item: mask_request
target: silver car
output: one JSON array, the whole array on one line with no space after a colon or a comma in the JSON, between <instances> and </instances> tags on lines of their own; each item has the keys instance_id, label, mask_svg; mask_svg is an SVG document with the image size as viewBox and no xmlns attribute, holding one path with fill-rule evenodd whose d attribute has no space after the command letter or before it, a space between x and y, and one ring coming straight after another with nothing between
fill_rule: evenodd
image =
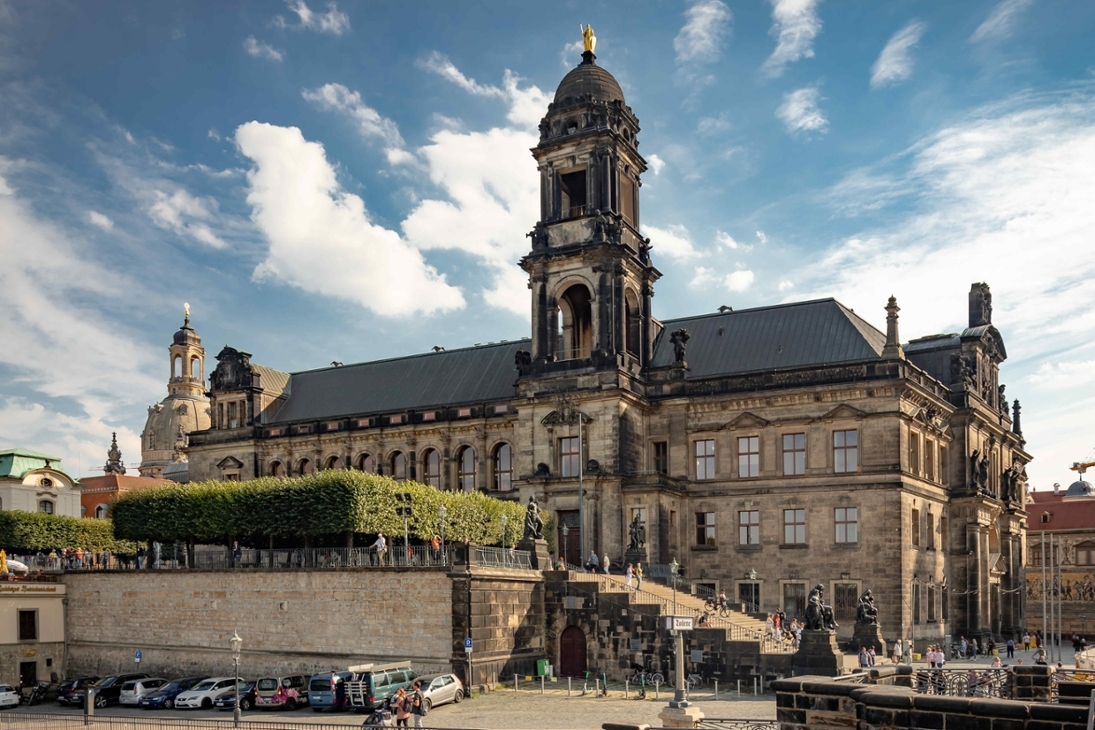
<instances>
[{"instance_id":1,"label":"silver car","mask_svg":"<svg viewBox=\"0 0 1095 730\"><path fill-rule=\"evenodd\" d=\"M456 675L449 673L444 674L435 674L423 676L418 678L421 683L421 689L427 710L449 702L458 703L464 698L465 692L462 682Z\"/></svg>"},{"instance_id":2,"label":"silver car","mask_svg":"<svg viewBox=\"0 0 1095 730\"><path fill-rule=\"evenodd\" d=\"M119 697L119 705L137 706L142 696L149 694L166 684L168 680L161 678L147 678L127 681L122 686Z\"/></svg>"}]
</instances>

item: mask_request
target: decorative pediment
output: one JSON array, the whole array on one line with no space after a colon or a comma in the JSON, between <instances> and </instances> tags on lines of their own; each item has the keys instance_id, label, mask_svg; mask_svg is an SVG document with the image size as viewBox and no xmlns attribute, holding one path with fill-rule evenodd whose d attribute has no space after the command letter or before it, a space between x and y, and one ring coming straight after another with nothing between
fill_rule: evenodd
<instances>
[{"instance_id":1,"label":"decorative pediment","mask_svg":"<svg viewBox=\"0 0 1095 730\"><path fill-rule=\"evenodd\" d=\"M846 404L840 404L819 418L818 421L828 421L842 419L855 419L857 420L865 418L867 414L860 410Z\"/></svg>"},{"instance_id":2,"label":"decorative pediment","mask_svg":"<svg viewBox=\"0 0 1095 730\"><path fill-rule=\"evenodd\" d=\"M739 429L753 429L767 427L771 422L749 412L744 412L725 424L724 428L732 430Z\"/></svg>"},{"instance_id":3,"label":"decorative pediment","mask_svg":"<svg viewBox=\"0 0 1095 730\"><path fill-rule=\"evenodd\" d=\"M593 421L592 417L574 408L570 413L554 409L541 420L543 426L555 425L576 424L580 415L583 424Z\"/></svg>"},{"instance_id":4,"label":"decorative pediment","mask_svg":"<svg viewBox=\"0 0 1095 730\"><path fill-rule=\"evenodd\" d=\"M234 457L229 456L221 460L217 465L217 467L222 470L227 470L240 469L244 466L242 462Z\"/></svg>"}]
</instances>

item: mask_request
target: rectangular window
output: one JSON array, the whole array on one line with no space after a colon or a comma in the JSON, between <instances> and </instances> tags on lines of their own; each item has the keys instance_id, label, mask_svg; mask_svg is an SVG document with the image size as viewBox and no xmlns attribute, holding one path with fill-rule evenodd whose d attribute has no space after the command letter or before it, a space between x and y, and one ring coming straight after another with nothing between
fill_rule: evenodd
<instances>
[{"instance_id":1,"label":"rectangular window","mask_svg":"<svg viewBox=\"0 0 1095 730\"><path fill-rule=\"evenodd\" d=\"M228 412L229 428L239 428L238 403L234 401L228 404Z\"/></svg>"},{"instance_id":2,"label":"rectangular window","mask_svg":"<svg viewBox=\"0 0 1095 730\"><path fill-rule=\"evenodd\" d=\"M801 619L805 617L806 597L806 587L804 583L786 583L783 587L783 608L785 613L788 618L797 618Z\"/></svg>"},{"instance_id":3,"label":"rectangular window","mask_svg":"<svg viewBox=\"0 0 1095 730\"><path fill-rule=\"evenodd\" d=\"M507 404L503 405L497 405L493 407L494 414L507 414L511 407Z\"/></svg>"},{"instance_id":4,"label":"rectangular window","mask_svg":"<svg viewBox=\"0 0 1095 730\"><path fill-rule=\"evenodd\" d=\"M587 190L585 170L581 170L559 175L562 213L561 218L566 219L580 217L586 214L586 200Z\"/></svg>"},{"instance_id":5,"label":"rectangular window","mask_svg":"<svg viewBox=\"0 0 1095 730\"><path fill-rule=\"evenodd\" d=\"M34 641L38 640L38 614L37 610L18 610L18 619L19 641Z\"/></svg>"},{"instance_id":6,"label":"rectangular window","mask_svg":"<svg viewBox=\"0 0 1095 730\"><path fill-rule=\"evenodd\" d=\"M759 545L759 511L755 510L749 511L739 511L739 544L744 545Z\"/></svg>"},{"instance_id":7,"label":"rectangular window","mask_svg":"<svg viewBox=\"0 0 1095 730\"><path fill-rule=\"evenodd\" d=\"M631 517L632 523L637 517L644 530L646 529L647 511L645 507L639 507L637 508L631 508Z\"/></svg>"},{"instance_id":8,"label":"rectangular window","mask_svg":"<svg viewBox=\"0 0 1095 730\"><path fill-rule=\"evenodd\" d=\"M1076 557L1077 565L1086 566L1095 565L1095 546L1087 545L1082 545L1077 547L1076 552ZM1040 555L1038 557L1040 561Z\"/></svg>"},{"instance_id":9,"label":"rectangular window","mask_svg":"<svg viewBox=\"0 0 1095 730\"><path fill-rule=\"evenodd\" d=\"M782 436L783 450L783 475L801 475L805 473L806 458L805 441L805 433L787 434Z\"/></svg>"},{"instance_id":10,"label":"rectangular window","mask_svg":"<svg viewBox=\"0 0 1095 730\"><path fill-rule=\"evenodd\" d=\"M668 443L664 441L653 442L653 465L654 471L660 474L668 475L669 471L668 456Z\"/></svg>"},{"instance_id":11,"label":"rectangular window","mask_svg":"<svg viewBox=\"0 0 1095 730\"><path fill-rule=\"evenodd\" d=\"M628 175L622 174L620 177L620 211L626 221L635 227L634 212L635 207L634 202L634 183Z\"/></svg>"},{"instance_id":12,"label":"rectangular window","mask_svg":"<svg viewBox=\"0 0 1095 730\"><path fill-rule=\"evenodd\" d=\"M436 411L431 411L422 413L422 422L436 421Z\"/></svg>"},{"instance_id":13,"label":"rectangular window","mask_svg":"<svg viewBox=\"0 0 1095 730\"><path fill-rule=\"evenodd\" d=\"M566 437L559 440L560 446L560 474L564 477L577 477L579 473L580 461L580 446L578 437Z\"/></svg>"},{"instance_id":14,"label":"rectangular window","mask_svg":"<svg viewBox=\"0 0 1095 730\"><path fill-rule=\"evenodd\" d=\"M948 451L945 445L940 444L938 449L939 453L939 482L945 486L948 485L948 462L947 457Z\"/></svg>"},{"instance_id":15,"label":"rectangular window","mask_svg":"<svg viewBox=\"0 0 1095 730\"><path fill-rule=\"evenodd\" d=\"M784 544L806 544L805 521L805 509L783 509L784 519Z\"/></svg>"},{"instance_id":16,"label":"rectangular window","mask_svg":"<svg viewBox=\"0 0 1095 730\"><path fill-rule=\"evenodd\" d=\"M759 437L755 436L738 438L738 455L739 477L744 478L756 477L759 476Z\"/></svg>"},{"instance_id":17,"label":"rectangular window","mask_svg":"<svg viewBox=\"0 0 1095 730\"><path fill-rule=\"evenodd\" d=\"M936 591L933 585L929 585L926 592L927 604L927 622L936 622Z\"/></svg>"},{"instance_id":18,"label":"rectangular window","mask_svg":"<svg viewBox=\"0 0 1095 730\"><path fill-rule=\"evenodd\" d=\"M909 470L912 474L917 475L921 474L920 453L920 436L917 432L910 431L909 436Z\"/></svg>"},{"instance_id":19,"label":"rectangular window","mask_svg":"<svg viewBox=\"0 0 1095 730\"><path fill-rule=\"evenodd\" d=\"M950 619L949 618L948 597L946 588L944 586L940 593L941 617L941 621L946 622Z\"/></svg>"},{"instance_id":20,"label":"rectangular window","mask_svg":"<svg viewBox=\"0 0 1095 730\"><path fill-rule=\"evenodd\" d=\"M921 587L918 583L914 583L912 587L913 619L914 624L921 624Z\"/></svg>"},{"instance_id":21,"label":"rectangular window","mask_svg":"<svg viewBox=\"0 0 1095 730\"><path fill-rule=\"evenodd\" d=\"M695 456L695 472L697 480L710 480L715 479L715 442L712 438L705 440L698 440L694 442Z\"/></svg>"},{"instance_id":22,"label":"rectangular window","mask_svg":"<svg viewBox=\"0 0 1095 730\"><path fill-rule=\"evenodd\" d=\"M914 547L919 547L921 543L921 528L920 511L917 509L912 509L911 514L910 526L912 545Z\"/></svg>"},{"instance_id":23,"label":"rectangular window","mask_svg":"<svg viewBox=\"0 0 1095 730\"><path fill-rule=\"evenodd\" d=\"M675 510L671 510L669 514L669 534L670 546L674 548L678 546L679 540L678 524L677 519L677 514Z\"/></svg>"},{"instance_id":24,"label":"rectangular window","mask_svg":"<svg viewBox=\"0 0 1095 730\"><path fill-rule=\"evenodd\" d=\"M858 508L852 508L835 508L834 512L835 522L835 541L838 543L858 543Z\"/></svg>"},{"instance_id":25,"label":"rectangular window","mask_svg":"<svg viewBox=\"0 0 1095 730\"><path fill-rule=\"evenodd\" d=\"M925 458L924 465L925 477L931 481L935 481L936 477L936 470L935 466L936 454L936 442L931 439L927 439L925 443Z\"/></svg>"},{"instance_id":26,"label":"rectangular window","mask_svg":"<svg viewBox=\"0 0 1095 730\"><path fill-rule=\"evenodd\" d=\"M833 603L834 617L838 622L843 621L851 622L855 620L857 611L859 595L857 583L839 582L833 585Z\"/></svg>"},{"instance_id":27,"label":"rectangular window","mask_svg":"<svg viewBox=\"0 0 1095 730\"><path fill-rule=\"evenodd\" d=\"M390 425L397 425L403 423L403 415L391 415L388 420Z\"/></svg>"},{"instance_id":28,"label":"rectangular window","mask_svg":"<svg viewBox=\"0 0 1095 730\"><path fill-rule=\"evenodd\" d=\"M715 512L696 512L696 545L716 545L715 519Z\"/></svg>"},{"instance_id":29,"label":"rectangular window","mask_svg":"<svg viewBox=\"0 0 1095 730\"><path fill-rule=\"evenodd\" d=\"M462 418L470 417L473 409L469 408L459 408L457 411L457 417Z\"/></svg>"},{"instance_id":30,"label":"rectangular window","mask_svg":"<svg viewBox=\"0 0 1095 730\"><path fill-rule=\"evenodd\" d=\"M929 509L926 516L927 542L927 549L932 550L936 549L935 528L935 517Z\"/></svg>"},{"instance_id":31,"label":"rectangular window","mask_svg":"<svg viewBox=\"0 0 1095 730\"><path fill-rule=\"evenodd\" d=\"M833 432L834 464L834 471L838 473L856 472L858 468L858 430L842 430Z\"/></svg>"}]
</instances>

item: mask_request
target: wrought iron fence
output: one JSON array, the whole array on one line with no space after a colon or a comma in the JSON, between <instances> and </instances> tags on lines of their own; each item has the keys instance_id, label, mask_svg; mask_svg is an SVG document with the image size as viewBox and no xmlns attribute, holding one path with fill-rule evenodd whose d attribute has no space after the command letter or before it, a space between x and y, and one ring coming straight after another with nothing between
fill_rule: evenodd
<instances>
[{"instance_id":1,"label":"wrought iron fence","mask_svg":"<svg viewBox=\"0 0 1095 730\"><path fill-rule=\"evenodd\" d=\"M706 718L698 723L695 727L699 728L715 730L778 730L778 722L774 720L746 719L718 719Z\"/></svg>"},{"instance_id":2,"label":"wrought iron fence","mask_svg":"<svg viewBox=\"0 0 1095 730\"><path fill-rule=\"evenodd\" d=\"M914 688L918 693L965 697L981 697L1010 698L1010 671L1005 668L972 668L970 669L919 669L914 674Z\"/></svg>"},{"instance_id":3,"label":"wrought iron fence","mask_svg":"<svg viewBox=\"0 0 1095 730\"><path fill-rule=\"evenodd\" d=\"M0 713L0 729L9 730L79 730L86 727L95 730L231 730L235 727L232 720L174 717L145 717L68 714L42 712L34 713L15 711ZM246 717L241 724L249 730L344 730L348 728L367 727L354 720L352 724L328 724L256 720Z\"/></svg>"},{"instance_id":4,"label":"wrought iron fence","mask_svg":"<svg viewBox=\"0 0 1095 730\"><path fill-rule=\"evenodd\" d=\"M474 546L475 563L482 566L532 569L531 558L531 552L509 548L500 548L485 546Z\"/></svg>"}]
</instances>

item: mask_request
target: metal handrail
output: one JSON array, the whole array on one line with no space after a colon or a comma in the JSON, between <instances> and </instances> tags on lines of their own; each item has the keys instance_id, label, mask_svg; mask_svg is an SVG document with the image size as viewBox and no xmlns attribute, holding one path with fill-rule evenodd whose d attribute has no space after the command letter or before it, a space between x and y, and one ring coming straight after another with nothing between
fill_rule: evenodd
<instances>
[{"instance_id":1,"label":"metal handrail","mask_svg":"<svg viewBox=\"0 0 1095 730\"><path fill-rule=\"evenodd\" d=\"M487 546L474 546L476 557L475 564L493 567L500 567L532 569L531 555L529 551Z\"/></svg>"}]
</instances>

